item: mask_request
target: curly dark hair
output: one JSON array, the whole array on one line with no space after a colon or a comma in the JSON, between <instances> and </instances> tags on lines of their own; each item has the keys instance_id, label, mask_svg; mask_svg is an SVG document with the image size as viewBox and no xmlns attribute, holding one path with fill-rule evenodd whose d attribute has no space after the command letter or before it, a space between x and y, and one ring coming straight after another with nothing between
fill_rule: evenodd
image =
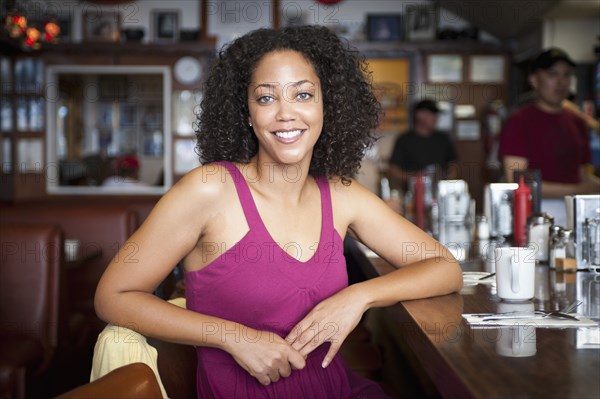
<instances>
[{"instance_id":1,"label":"curly dark hair","mask_svg":"<svg viewBox=\"0 0 600 399\"><path fill-rule=\"evenodd\" d=\"M378 124L381 108L373 93L370 73L363 57L355 50L351 49L326 27L318 26L295 26L277 30L269 29L257 29L237 39L220 51L212 67L206 83L196 130L197 144L196 149L202 163L225 161L247 163L258 151L258 142L252 129L247 123L249 115L247 92L251 77L260 59L268 53L280 50L295 50L311 62L321 83L324 116L322 132L314 148L309 173L314 176L340 176L345 182L358 171L362 157L375 140L371 132Z\"/></svg>"}]
</instances>

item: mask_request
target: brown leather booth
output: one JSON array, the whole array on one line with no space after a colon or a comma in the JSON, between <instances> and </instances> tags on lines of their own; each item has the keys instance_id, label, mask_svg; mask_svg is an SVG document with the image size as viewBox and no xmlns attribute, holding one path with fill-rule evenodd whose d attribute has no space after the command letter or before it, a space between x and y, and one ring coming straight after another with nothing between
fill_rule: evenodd
<instances>
[{"instance_id":1,"label":"brown leather booth","mask_svg":"<svg viewBox=\"0 0 600 399\"><path fill-rule=\"evenodd\" d=\"M193 398L197 396L196 381L197 357L196 350L192 345L179 344L160 340L153 338L147 338L149 344L156 348L158 355L158 369L164 388L170 399L180 399Z\"/></svg>"},{"instance_id":2,"label":"brown leather booth","mask_svg":"<svg viewBox=\"0 0 600 399\"><path fill-rule=\"evenodd\" d=\"M146 218L155 201L125 202L116 203L112 201L102 204L99 200L91 201L87 200L80 203L73 202L63 203L53 202L39 203L0 204L0 224L5 225L9 223L28 225L43 223L56 226L64 238L72 238L80 241L79 249L80 261L66 262L63 258L61 268L65 280L60 293L65 297L65 327L60 334L61 345L48 371L40 377L44 379L27 388L34 388L44 394L63 392L69 388L84 383L89 377L93 348L99 333L106 324L95 315L93 300L97 283L112 258L139 225L138 211ZM10 382L25 376L19 371L0 368L0 380ZM3 350L0 350L0 359L4 358Z\"/></svg>"},{"instance_id":3,"label":"brown leather booth","mask_svg":"<svg viewBox=\"0 0 600 399\"><path fill-rule=\"evenodd\" d=\"M65 239L78 239L80 243L79 248L80 255L85 256L101 249L101 255L78 268L70 269L67 274L67 279L69 302L75 309L93 311L93 298L97 283L109 262L126 240L134 231L137 226L137 218L134 211L120 207L79 206L73 205L49 205L41 204L26 204L15 206L7 206L0 208L0 222L29 223L45 223L57 225L63 232Z\"/></svg>"},{"instance_id":4,"label":"brown leather booth","mask_svg":"<svg viewBox=\"0 0 600 399\"><path fill-rule=\"evenodd\" d=\"M87 398L102 399L124 398L133 399L161 399L162 395L157 381L151 368L143 363L133 363L121 367L114 370L102 377L92 382L76 388L57 397L56 399L89 399Z\"/></svg>"},{"instance_id":5,"label":"brown leather booth","mask_svg":"<svg viewBox=\"0 0 600 399\"><path fill-rule=\"evenodd\" d=\"M0 224L0 393L0 397L11 397L18 398L24 397L27 374L38 375L45 371L53 357L59 341L59 330L62 325L62 317L61 283L63 279L62 256L63 239L61 230L54 225L36 224L25 225L15 224Z\"/></svg>"}]
</instances>

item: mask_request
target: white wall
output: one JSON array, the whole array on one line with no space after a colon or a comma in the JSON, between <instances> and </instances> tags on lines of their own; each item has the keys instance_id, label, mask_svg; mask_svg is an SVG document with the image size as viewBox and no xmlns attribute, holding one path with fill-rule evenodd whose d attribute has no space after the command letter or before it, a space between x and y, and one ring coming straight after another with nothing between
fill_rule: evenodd
<instances>
[{"instance_id":1,"label":"white wall","mask_svg":"<svg viewBox=\"0 0 600 399\"><path fill-rule=\"evenodd\" d=\"M594 62L596 58L594 54L594 48L597 44L597 39L600 34L600 23L598 17L590 17L588 18L553 18L545 20L543 27L543 37L542 48L557 47L564 49L572 58L577 63Z\"/></svg>"},{"instance_id":2,"label":"white wall","mask_svg":"<svg viewBox=\"0 0 600 399\"><path fill-rule=\"evenodd\" d=\"M217 40L216 46L217 50L230 41L250 31L261 28L267 28L272 27L273 23L272 6L270 1L261 0L257 1L223 0L210 0L207 5L208 35L216 36Z\"/></svg>"}]
</instances>

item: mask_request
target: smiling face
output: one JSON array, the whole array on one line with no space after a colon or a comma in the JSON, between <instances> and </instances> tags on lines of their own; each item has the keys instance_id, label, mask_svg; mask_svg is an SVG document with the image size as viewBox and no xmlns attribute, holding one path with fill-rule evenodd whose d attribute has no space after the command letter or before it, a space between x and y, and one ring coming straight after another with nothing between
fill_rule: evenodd
<instances>
[{"instance_id":1,"label":"smiling face","mask_svg":"<svg viewBox=\"0 0 600 399\"><path fill-rule=\"evenodd\" d=\"M248 89L249 123L251 123L259 143L258 155L260 162L275 162L281 164L294 164L305 162L307 170L314 147L321 133L323 125L323 108L320 81L311 63L300 53L290 50L283 50L268 53L259 61L253 74Z\"/></svg>"},{"instance_id":2,"label":"smiling face","mask_svg":"<svg viewBox=\"0 0 600 399\"><path fill-rule=\"evenodd\" d=\"M542 69L538 70L530 76L530 82L533 88L537 91L538 95L537 104L543 109L549 112L561 111L562 101L568 97L573 69L569 64L563 61L559 61L547 69Z\"/></svg>"}]
</instances>

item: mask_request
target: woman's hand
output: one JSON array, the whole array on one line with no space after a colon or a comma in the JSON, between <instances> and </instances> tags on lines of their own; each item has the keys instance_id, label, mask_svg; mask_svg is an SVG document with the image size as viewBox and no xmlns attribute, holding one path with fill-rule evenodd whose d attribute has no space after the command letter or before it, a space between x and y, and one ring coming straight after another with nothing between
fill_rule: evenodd
<instances>
[{"instance_id":1,"label":"woman's hand","mask_svg":"<svg viewBox=\"0 0 600 399\"><path fill-rule=\"evenodd\" d=\"M295 326L286 338L289 343L305 357L323 343L329 341L331 346L322 363L322 367L327 367L338 351L346 338L359 322L366 308L356 289L357 284L343 290L321 302Z\"/></svg>"},{"instance_id":2,"label":"woman's hand","mask_svg":"<svg viewBox=\"0 0 600 399\"><path fill-rule=\"evenodd\" d=\"M282 377L288 377L291 373L293 369L302 369L305 365L305 359L299 352L291 347L289 343L273 332L253 330L247 327L243 327L248 329L242 336L242 340L236 340L235 344L228 350L238 364L263 385L268 385L272 382L276 382Z\"/></svg>"}]
</instances>

